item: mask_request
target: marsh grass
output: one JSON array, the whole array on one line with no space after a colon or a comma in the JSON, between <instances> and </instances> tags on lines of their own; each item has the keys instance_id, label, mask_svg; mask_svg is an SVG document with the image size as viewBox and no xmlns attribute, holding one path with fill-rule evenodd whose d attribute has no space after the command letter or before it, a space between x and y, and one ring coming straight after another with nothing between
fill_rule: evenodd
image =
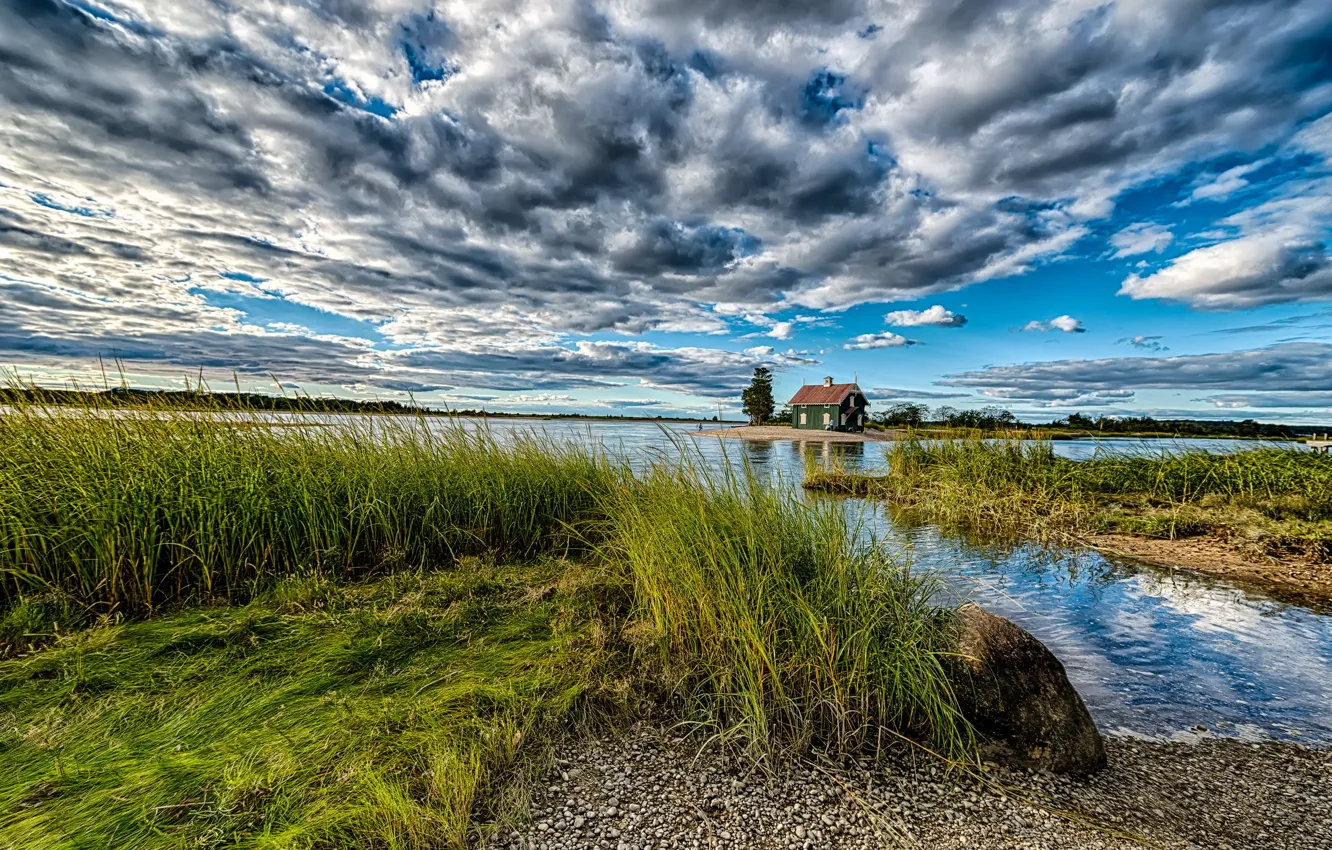
<instances>
[{"instance_id":1,"label":"marsh grass","mask_svg":"<svg viewBox=\"0 0 1332 850\"><path fill-rule=\"evenodd\" d=\"M460 556L484 553L502 559L577 547L582 523L592 517L623 471L601 455L560 444L535 432L521 432L504 443L488 430L400 417L342 416L325 427L276 427L262 417L164 414L153 410L100 415L93 411L21 407L2 415L0 432L0 602L40 592L78 604L88 616L146 613L161 605L199 601L243 601L278 577L292 575L344 576L360 572L447 565Z\"/></svg>"},{"instance_id":2,"label":"marsh grass","mask_svg":"<svg viewBox=\"0 0 1332 850\"><path fill-rule=\"evenodd\" d=\"M1110 531L1169 538L1206 534L1245 540L1269 550L1279 549L1320 559L1332 558L1332 459L1312 453L1272 448L1226 453L1190 450L1128 455L1101 455L1079 462L1056 456L1050 442L976 439L941 441L914 439L895 443L886 448L886 475L852 475L841 469L808 469L806 487L887 499L923 519L996 537L1044 537Z\"/></svg>"},{"instance_id":3,"label":"marsh grass","mask_svg":"<svg viewBox=\"0 0 1332 850\"><path fill-rule=\"evenodd\" d=\"M784 490L758 485L750 471L726 467L719 472L662 463L619 492L611 512L604 558L625 568L632 583L636 623L630 636L638 655L691 714L722 739L740 739L757 755L802 748L815 738L845 749L881 746L886 731L925 737L951 755L965 754L970 744L966 724L959 716L939 659L954 626L952 612L934 605L935 578L915 575L847 526L847 517L833 502L807 504L789 497Z\"/></svg>"},{"instance_id":4,"label":"marsh grass","mask_svg":"<svg viewBox=\"0 0 1332 850\"><path fill-rule=\"evenodd\" d=\"M482 429L359 416L322 428L272 428L264 419L8 410L0 424L0 644L14 657L0 661L0 831L12 847L462 847L481 825L522 811L523 779L557 738L657 705L696 728L709 742L773 760L817 743L864 751L905 735L952 756L967 756L971 742L941 668L955 619L932 602L933 584L865 540L835 505L810 504L760 483L747 468L708 471L687 457L663 458L636 474L596 452L526 433L500 440Z\"/></svg>"}]
</instances>

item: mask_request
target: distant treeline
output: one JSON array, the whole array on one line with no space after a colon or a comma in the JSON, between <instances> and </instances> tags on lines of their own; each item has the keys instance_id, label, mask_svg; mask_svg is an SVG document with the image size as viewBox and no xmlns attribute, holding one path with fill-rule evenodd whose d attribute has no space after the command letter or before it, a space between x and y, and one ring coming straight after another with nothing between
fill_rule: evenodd
<instances>
[{"instance_id":1,"label":"distant treeline","mask_svg":"<svg viewBox=\"0 0 1332 850\"><path fill-rule=\"evenodd\" d=\"M941 427L998 430L1028 429L1036 430L1088 432L1111 435L1162 435L1196 437L1232 437L1290 439L1332 431L1332 426L1305 426L1265 423L1251 419L1232 420L1157 419L1147 416L1093 417L1078 412L1049 423L1027 423L1020 420L1010 411L997 406L989 406L977 409L960 409L945 405L932 410L925 404L901 403L895 404L872 416L872 421L887 427ZM789 411L783 412L789 419Z\"/></svg>"},{"instance_id":2,"label":"distant treeline","mask_svg":"<svg viewBox=\"0 0 1332 850\"><path fill-rule=\"evenodd\" d=\"M390 400L356 400L331 397L314 397L306 395L278 396L241 392L219 392L192 390L157 390L122 387L99 391L24 387L0 387L0 403L11 404L18 403L96 407L154 407L184 409L209 409L341 413L412 413L431 414L435 411Z\"/></svg>"},{"instance_id":3,"label":"distant treeline","mask_svg":"<svg viewBox=\"0 0 1332 850\"><path fill-rule=\"evenodd\" d=\"M100 391L59 389L28 386L0 387L0 405L17 403L89 407L138 407L189 410L261 411L316 413L374 413L440 416L564 419L633 420L647 419L664 420L681 418L664 416L566 413L512 413L470 409L436 409L388 400L357 400L333 397L314 397L307 395L278 396L241 392L214 392L206 390L160 390L120 387Z\"/></svg>"}]
</instances>

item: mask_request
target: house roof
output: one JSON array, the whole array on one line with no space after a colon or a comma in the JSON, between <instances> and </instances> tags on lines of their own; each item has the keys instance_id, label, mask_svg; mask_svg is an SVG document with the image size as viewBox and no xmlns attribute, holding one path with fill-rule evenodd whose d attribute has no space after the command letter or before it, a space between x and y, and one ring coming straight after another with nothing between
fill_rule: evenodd
<instances>
[{"instance_id":1,"label":"house roof","mask_svg":"<svg viewBox=\"0 0 1332 850\"><path fill-rule=\"evenodd\" d=\"M788 405L811 404L839 404L848 395L854 392L860 393L861 391L856 383L846 383L827 386L821 384L805 385L789 400Z\"/></svg>"}]
</instances>

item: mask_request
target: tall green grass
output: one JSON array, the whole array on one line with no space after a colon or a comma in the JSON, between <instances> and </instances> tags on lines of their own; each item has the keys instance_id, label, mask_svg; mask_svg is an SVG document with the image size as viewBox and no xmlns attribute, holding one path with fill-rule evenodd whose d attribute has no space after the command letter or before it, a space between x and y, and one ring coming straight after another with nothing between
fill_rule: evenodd
<instances>
[{"instance_id":1,"label":"tall green grass","mask_svg":"<svg viewBox=\"0 0 1332 850\"><path fill-rule=\"evenodd\" d=\"M503 443L487 430L449 424L430 428L424 420L365 416L337 417L326 427L278 427L261 418L133 412L113 414L25 407L0 415L0 602L39 590L61 594L92 613L140 614L168 602L203 600L242 601L278 577L296 574L339 576L362 571L445 565L469 553L518 558L578 543L581 524L599 515L599 506L623 472L600 454L561 444L530 431Z\"/></svg>"},{"instance_id":2,"label":"tall green grass","mask_svg":"<svg viewBox=\"0 0 1332 850\"><path fill-rule=\"evenodd\" d=\"M0 647L18 655L0 662L0 776L0 833L27 848L88 846L459 847L520 796L522 773L558 735L649 702L672 709L716 740L763 758L799 750L815 741L858 750L904 735L960 757L971 742L939 660L950 650L954 616L933 602L933 585L863 538L835 505L810 504L758 482L746 469L707 470L685 458L661 461L636 474L597 451L522 433L500 440L482 429L360 416L317 429L276 427L261 419L27 409L4 412L0 437ZM53 627L72 610L87 628Z\"/></svg>"},{"instance_id":3,"label":"tall green grass","mask_svg":"<svg viewBox=\"0 0 1332 850\"><path fill-rule=\"evenodd\" d=\"M632 637L639 654L686 704L723 737L739 737L760 753L821 739L848 748L880 744L885 728L928 737L950 754L964 753L970 743L939 660L949 641L954 619L934 604L935 579L916 575L847 528L847 518L834 503L806 504L777 489L760 486L746 470L705 471L660 464L619 493L610 514L611 531L604 553L609 562L624 565L632 582L638 626Z\"/></svg>"}]
</instances>

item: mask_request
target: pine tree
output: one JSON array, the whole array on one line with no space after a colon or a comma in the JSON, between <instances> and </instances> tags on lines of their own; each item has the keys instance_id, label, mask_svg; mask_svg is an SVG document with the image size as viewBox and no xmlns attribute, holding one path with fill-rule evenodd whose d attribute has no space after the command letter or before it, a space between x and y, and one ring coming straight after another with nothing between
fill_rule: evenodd
<instances>
[{"instance_id":1,"label":"pine tree","mask_svg":"<svg viewBox=\"0 0 1332 850\"><path fill-rule=\"evenodd\" d=\"M772 418L775 408L775 404L772 392L772 375L769 369L761 366L756 368L750 385L742 394L743 412L748 416L751 425L760 425Z\"/></svg>"}]
</instances>

